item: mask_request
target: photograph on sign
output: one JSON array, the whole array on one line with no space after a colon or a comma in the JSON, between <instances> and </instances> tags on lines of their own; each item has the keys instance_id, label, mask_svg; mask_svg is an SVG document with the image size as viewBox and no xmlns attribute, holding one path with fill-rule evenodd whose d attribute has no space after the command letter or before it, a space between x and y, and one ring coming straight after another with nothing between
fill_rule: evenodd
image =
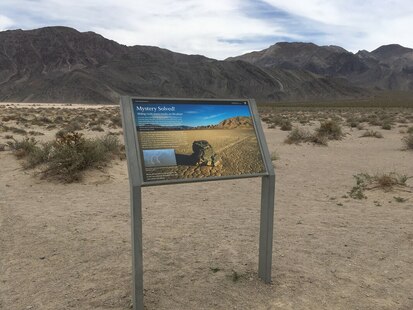
<instances>
[{"instance_id":1,"label":"photograph on sign","mask_svg":"<svg viewBox=\"0 0 413 310\"><path fill-rule=\"evenodd\" d=\"M133 107L139 150L141 157L144 182L171 180L239 176L263 174L266 170L256 132L250 107L248 101L205 101L197 102L193 101L143 100L133 99Z\"/></svg>"}]
</instances>

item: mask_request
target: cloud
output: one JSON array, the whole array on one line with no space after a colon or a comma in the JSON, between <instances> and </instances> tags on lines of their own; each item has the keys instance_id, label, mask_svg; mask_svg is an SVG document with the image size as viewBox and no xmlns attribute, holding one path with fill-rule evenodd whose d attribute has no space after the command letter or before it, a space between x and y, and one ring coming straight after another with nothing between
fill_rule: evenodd
<instances>
[{"instance_id":1,"label":"cloud","mask_svg":"<svg viewBox=\"0 0 413 310\"><path fill-rule=\"evenodd\" d=\"M353 51L360 49L374 49L381 45L393 43L401 44L407 46L413 46L413 39L410 34L410 29L413 29L413 6L410 0L381 0L377 1L369 0L364 1L350 0L317 0L295 1L271 0L262 0L267 4L282 10L299 19L306 21L312 25L313 29L317 30L322 34L314 39L315 42L321 44L332 44L342 46Z\"/></svg>"},{"instance_id":2,"label":"cloud","mask_svg":"<svg viewBox=\"0 0 413 310\"><path fill-rule=\"evenodd\" d=\"M413 46L413 40L409 31L413 28L413 7L410 0L367 0L362 2L354 0L308 0L304 1L266 0L165 0L148 1L144 0L86 0L71 2L64 0L1 0L0 5L0 29L20 28L29 29L53 25L62 25L72 27L82 31L94 31L108 38L127 45L153 45L188 54L200 54L219 59L265 48L279 41L304 41L324 45L335 44L356 52L359 49L373 49L383 44L398 43L407 46Z\"/></svg>"},{"instance_id":3,"label":"cloud","mask_svg":"<svg viewBox=\"0 0 413 310\"><path fill-rule=\"evenodd\" d=\"M3 31L9 28L14 24L12 20L6 16L2 15L0 15L0 31Z\"/></svg>"},{"instance_id":4,"label":"cloud","mask_svg":"<svg viewBox=\"0 0 413 310\"><path fill-rule=\"evenodd\" d=\"M203 117L202 119L205 120L213 119L216 118L226 115L226 113L218 113L220 114L215 114Z\"/></svg>"}]
</instances>

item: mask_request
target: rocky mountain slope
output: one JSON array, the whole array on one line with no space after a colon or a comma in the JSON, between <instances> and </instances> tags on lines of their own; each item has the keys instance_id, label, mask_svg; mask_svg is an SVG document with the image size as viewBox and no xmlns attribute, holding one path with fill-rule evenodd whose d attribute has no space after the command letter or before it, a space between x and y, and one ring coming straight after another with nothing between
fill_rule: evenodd
<instances>
[{"instance_id":1,"label":"rocky mountain slope","mask_svg":"<svg viewBox=\"0 0 413 310\"><path fill-rule=\"evenodd\" d=\"M237 116L239 117L234 117L227 119L224 120L214 127L214 128L225 129L244 128L251 128L252 126L252 121L251 117L247 117Z\"/></svg>"},{"instance_id":2,"label":"rocky mountain slope","mask_svg":"<svg viewBox=\"0 0 413 310\"><path fill-rule=\"evenodd\" d=\"M300 66L280 65L274 61L269 65L242 57L228 61L219 61L202 56L180 54L156 47L140 46L126 47L92 32L81 33L73 29L64 27L48 27L28 31L16 30L0 32L0 101L61 102L81 102L110 103L117 102L122 94L146 96L193 97L255 98L260 102L271 102L281 100L300 100L320 98L350 98L369 95L369 91L350 83L341 75L337 77L329 73L335 61L330 59L325 65L322 60L341 51L348 57L357 57L339 48L333 48L317 58L316 64L321 63L320 69L302 64Z\"/></svg>"},{"instance_id":3,"label":"rocky mountain slope","mask_svg":"<svg viewBox=\"0 0 413 310\"><path fill-rule=\"evenodd\" d=\"M327 78L342 78L348 81L353 85L376 89L409 91L413 90L413 49L403 47L395 44L382 46L372 52L364 51L360 51L355 54L351 53L340 47L334 46L318 46L312 43L287 43L283 42L275 44L264 50L250 53L227 59L230 61L237 61L242 60L266 69L272 68L298 70L304 70L321 75Z\"/></svg>"}]
</instances>

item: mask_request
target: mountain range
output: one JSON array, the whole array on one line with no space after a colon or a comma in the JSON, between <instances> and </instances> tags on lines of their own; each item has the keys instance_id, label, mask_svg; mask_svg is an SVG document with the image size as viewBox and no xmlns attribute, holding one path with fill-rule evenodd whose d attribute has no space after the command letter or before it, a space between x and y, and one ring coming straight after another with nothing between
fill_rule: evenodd
<instances>
[{"instance_id":1,"label":"mountain range","mask_svg":"<svg viewBox=\"0 0 413 310\"><path fill-rule=\"evenodd\" d=\"M220 61L199 55L187 55L152 46L124 46L93 32L82 32L66 27L47 27L33 30L11 30L0 32L0 101L23 102L58 102L117 103L121 94L151 97L255 98L260 102L369 97L372 93L382 90L413 91L413 50L399 45L387 45L370 52L364 50L354 54L338 46L318 46L312 43L277 43L264 50L250 53Z\"/></svg>"}]
</instances>

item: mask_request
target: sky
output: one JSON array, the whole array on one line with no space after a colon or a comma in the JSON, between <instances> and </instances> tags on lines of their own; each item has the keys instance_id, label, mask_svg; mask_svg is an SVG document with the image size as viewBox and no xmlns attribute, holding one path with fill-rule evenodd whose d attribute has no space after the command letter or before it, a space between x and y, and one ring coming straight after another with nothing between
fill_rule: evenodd
<instances>
[{"instance_id":1,"label":"sky","mask_svg":"<svg viewBox=\"0 0 413 310\"><path fill-rule=\"evenodd\" d=\"M83 0L79 1L57 0L0 0L0 31L14 29L30 29L56 25L72 27L80 31L93 31L125 45L147 45L156 46L187 54L198 54L217 59L221 59L263 49L277 42L311 42L321 45L338 45L353 52L364 49L370 51L382 45L396 43L408 47L413 47L413 0L243 0Z\"/></svg>"},{"instance_id":2,"label":"sky","mask_svg":"<svg viewBox=\"0 0 413 310\"><path fill-rule=\"evenodd\" d=\"M227 105L229 104L222 105L214 104L216 105L208 104L176 104L170 103L166 104L158 103L145 103L143 104L135 103L135 110L137 106L158 108L156 107L175 107L175 112L160 112L139 114L135 113L135 118L136 124L142 125L146 124L159 125L166 125L164 121L167 121L167 125L174 126L189 126L194 127L201 126L216 125L226 119L239 116L251 116L249 108L247 104ZM169 113L182 114L178 116L170 117Z\"/></svg>"}]
</instances>

